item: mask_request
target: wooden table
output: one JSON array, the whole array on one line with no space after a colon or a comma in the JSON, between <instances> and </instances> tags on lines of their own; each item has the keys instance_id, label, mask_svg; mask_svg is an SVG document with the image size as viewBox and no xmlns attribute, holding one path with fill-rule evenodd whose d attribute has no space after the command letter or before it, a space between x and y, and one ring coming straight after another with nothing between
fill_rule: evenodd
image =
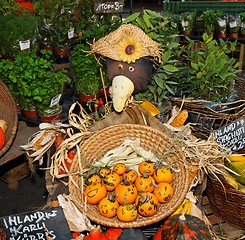
<instances>
[{"instance_id":1,"label":"wooden table","mask_svg":"<svg viewBox=\"0 0 245 240\"><path fill-rule=\"evenodd\" d=\"M16 189L18 186L18 181L22 179L30 174L30 169L29 171L28 163L24 156L22 161L19 161L19 157L25 154L25 153L20 147L21 145L25 145L30 137L31 136L40 129L37 127L28 127L24 121L19 121L18 124L17 132L14 140L10 148L0 159L1 174L3 174L0 179L8 183L10 189Z\"/></svg>"}]
</instances>

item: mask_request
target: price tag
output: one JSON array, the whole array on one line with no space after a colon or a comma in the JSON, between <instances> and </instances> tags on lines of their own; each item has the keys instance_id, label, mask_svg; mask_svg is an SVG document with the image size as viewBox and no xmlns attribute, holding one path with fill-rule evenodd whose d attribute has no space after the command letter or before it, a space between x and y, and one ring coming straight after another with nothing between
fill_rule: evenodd
<instances>
[{"instance_id":1,"label":"price tag","mask_svg":"<svg viewBox=\"0 0 245 240\"><path fill-rule=\"evenodd\" d=\"M19 41L20 48L21 52L23 50L25 50L30 48L30 40L27 40L23 41Z\"/></svg>"},{"instance_id":2,"label":"price tag","mask_svg":"<svg viewBox=\"0 0 245 240\"><path fill-rule=\"evenodd\" d=\"M58 104L60 100L61 96L61 94L60 94L56 96L51 100L50 107L52 107Z\"/></svg>"},{"instance_id":3,"label":"price tag","mask_svg":"<svg viewBox=\"0 0 245 240\"><path fill-rule=\"evenodd\" d=\"M243 149L245 146L245 118L242 117L223 127L219 129L215 130L214 130L213 134L216 141L219 145L223 147L228 148L232 151L237 151Z\"/></svg>"},{"instance_id":4,"label":"price tag","mask_svg":"<svg viewBox=\"0 0 245 240\"><path fill-rule=\"evenodd\" d=\"M230 28L232 28L237 27L237 23L238 22L234 21L230 23Z\"/></svg>"},{"instance_id":5,"label":"price tag","mask_svg":"<svg viewBox=\"0 0 245 240\"><path fill-rule=\"evenodd\" d=\"M177 28L177 23L176 22L172 22L171 25L173 28Z\"/></svg>"},{"instance_id":6,"label":"price tag","mask_svg":"<svg viewBox=\"0 0 245 240\"><path fill-rule=\"evenodd\" d=\"M65 10L64 6L63 5L60 11L61 16L63 13L64 15Z\"/></svg>"},{"instance_id":7,"label":"price tag","mask_svg":"<svg viewBox=\"0 0 245 240\"><path fill-rule=\"evenodd\" d=\"M53 239L57 240L66 239L71 239L71 233L63 211L61 207L54 207L56 208L51 208L43 210L7 216L0 218L0 224L3 228L5 233L8 240L38 240Z\"/></svg>"},{"instance_id":8,"label":"price tag","mask_svg":"<svg viewBox=\"0 0 245 240\"><path fill-rule=\"evenodd\" d=\"M184 21L184 19L181 24L182 24L183 28L184 27L188 26L189 22L188 21Z\"/></svg>"},{"instance_id":9,"label":"price tag","mask_svg":"<svg viewBox=\"0 0 245 240\"><path fill-rule=\"evenodd\" d=\"M68 31L68 39L70 39L74 37L74 28L70 28Z\"/></svg>"},{"instance_id":10,"label":"price tag","mask_svg":"<svg viewBox=\"0 0 245 240\"><path fill-rule=\"evenodd\" d=\"M226 26L226 21L224 20L219 20L218 23L218 25L222 27Z\"/></svg>"}]
</instances>

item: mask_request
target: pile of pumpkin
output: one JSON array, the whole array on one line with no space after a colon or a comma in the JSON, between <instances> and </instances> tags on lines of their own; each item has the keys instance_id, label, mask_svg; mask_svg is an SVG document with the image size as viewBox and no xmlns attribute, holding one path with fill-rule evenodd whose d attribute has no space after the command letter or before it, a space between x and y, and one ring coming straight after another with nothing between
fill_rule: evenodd
<instances>
[{"instance_id":1,"label":"pile of pumpkin","mask_svg":"<svg viewBox=\"0 0 245 240\"><path fill-rule=\"evenodd\" d=\"M174 190L171 184L174 177L172 170L165 166L158 166L156 162L145 160L136 165L136 169L127 167L124 163L118 163L110 168L103 167L98 170L97 173L88 176L85 181L86 185L84 191L84 195L88 204L97 204L98 208L98 211L102 216L110 218L117 216L120 221L129 222L136 220L138 214L144 217L150 217L157 213L160 203L163 204L168 202L173 198Z\"/></svg>"}]
</instances>

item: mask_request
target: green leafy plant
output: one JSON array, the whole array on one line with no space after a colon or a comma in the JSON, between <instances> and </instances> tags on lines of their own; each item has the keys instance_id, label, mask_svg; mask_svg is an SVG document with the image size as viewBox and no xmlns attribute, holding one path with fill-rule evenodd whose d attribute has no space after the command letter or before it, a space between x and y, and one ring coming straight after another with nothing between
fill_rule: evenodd
<instances>
[{"instance_id":1,"label":"green leafy plant","mask_svg":"<svg viewBox=\"0 0 245 240\"><path fill-rule=\"evenodd\" d=\"M186 33L191 33L194 27L195 22L196 18L196 12L184 12L180 14L180 24L181 32L185 34Z\"/></svg>"},{"instance_id":2,"label":"green leafy plant","mask_svg":"<svg viewBox=\"0 0 245 240\"><path fill-rule=\"evenodd\" d=\"M49 108L52 99L59 94L63 93L64 84L70 82L70 78L66 75L64 70L57 72L53 72L53 63L43 58L36 56L35 52L31 51L25 51L17 55L13 62L11 62L8 60L2 60L0 63L0 72L3 77L2 79L5 84L9 87L10 91L14 93L14 96L17 103L19 103L22 109L32 109L37 108L40 112L45 110Z\"/></svg>"},{"instance_id":3,"label":"green leafy plant","mask_svg":"<svg viewBox=\"0 0 245 240\"><path fill-rule=\"evenodd\" d=\"M39 26L40 40L41 41L53 46L53 47L61 49L62 48L66 48L71 42L71 36L68 37L68 31L73 28L73 18L76 8L76 1L66 0L62 1L56 0L46 0L42 1L38 0L34 3L36 15L38 15L40 20L38 26Z\"/></svg>"},{"instance_id":4,"label":"green leafy plant","mask_svg":"<svg viewBox=\"0 0 245 240\"><path fill-rule=\"evenodd\" d=\"M239 33L241 23L240 18L240 16L238 15L229 15L229 34L232 34Z\"/></svg>"},{"instance_id":5,"label":"green leafy plant","mask_svg":"<svg viewBox=\"0 0 245 240\"><path fill-rule=\"evenodd\" d=\"M226 34L227 30L227 15L225 14L221 11L217 11L216 16L217 18L215 30L217 34Z\"/></svg>"},{"instance_id":6,"label":"green leafy plant","mask_svg":"<svg viewBox=\"0 0 245 240\"><path fill-rule=\"evenodd\" d=\"M103 16L99 15L96 14L91 17L92 18L86 19L86 23L83 29L82 28L83 38L84 38L89 41L95 40L95 41L105 36L111 32L117 29L121 24L121 18L118 16L113 16L112 14L102 15Z\"/></svg>"},{"instance_id":7,"label":"green leafy plant","mask_svg":"<svg viewBox=\"0 0 245 240\"><path fill-rule=\"evenodd\" d=\"M148 100L157 104L161 103L163 99L166 99L173 95L179 78L184 74L184 67L183 63L180 59L181 54L183 50L182 50L178 41L178 34L176 34L176 29L172 27L172 17L168 14L160 15L154 11L148 10L144 10L142 14L137 12L125 19L124 23L128 23L130 22L135 25L142 29L147 35L160 44L160 46L163 50L162 59L160 64L155 64L155 70L152 76L152 82L148 85L148 89L144 93L140 93L135 96L135 100Z\"/></svg>"},{"instance_id":8,"label":"green leafy plant","mask_svg":"<svg viewBox=\"0 0 245 240\"><path fill-rule=\"evenodd\" d=\"M189 44L186 51L185 57L188 62L189 66L187 76L180 79L177 86L177 92L181 92L187 97L192 97L196 99L202 99L210 101L226 101L229 97L231 93L231 88L236 76L239 71L237 69L240 64L239 61L237 64L234 58L229 57L229 53L235 48L237 42L227 42L221 39L218 43L211 34L210 37L207 33L203 33L202 40L200 43L200 47L198 51L193 51L193 46L196 42L187 37Z\"/></svg>"},{"instance_id":9,"label":"green leafy plant","mask_svg":"<svg viewBox=\"0 0 245 240\"><path fill-rule=\"evenodd\" d=\"M205 11L201 14L200 18L202 19L204 27L204 31L208 33L214 33L216 23L217 19L216 12L214 10L210 9Z\"/></svg>"},{"instance_id":10,"label":"green leafy plant","mask_svg":"<svg viewBox=\"0 0 245 240\"><path fill-rule=\"evenodd\" d=\"M20 16L15 13L11 14L9 14L4 16L0 16L0 36L1 34L0 43L0 49L2 53L5 57L12 58L21 51L19 41L24 41L29 40L30 42L30 48L32 49L36 49L37 47L37 17L26 13L26 14L22 13Z\"/></svg>"},{"instance_id":11,"label":"green leafy plant","mask_svg":"<svg viewBox=\"0 0 245 240\"><path fill-rule=\"evenodd\" d=\"M244 12L240 14L241 26L241 34L244 35L245 35L245 12Z\"/></svg>"},{"instance_id":12,"label":"green leafy plant","mask_svg":"<svg viewBox=\"0 0 245 240\"><path fill-rule=\"evenodd\" d=\"M76 89L79 94L87 95L97 93L97 92L102 84L101 76L100 71L100 67L103 71L103 76L105 81L107 80L105 68L105 65L99 64L99 60L94 57L96 56L92 55L89 55L90 47L88 44L82 43L81 44L77 44L75 48L72 50L71 55L71 63L74 74L75 80L75 85Z\"/></svg>"}]
</instances>

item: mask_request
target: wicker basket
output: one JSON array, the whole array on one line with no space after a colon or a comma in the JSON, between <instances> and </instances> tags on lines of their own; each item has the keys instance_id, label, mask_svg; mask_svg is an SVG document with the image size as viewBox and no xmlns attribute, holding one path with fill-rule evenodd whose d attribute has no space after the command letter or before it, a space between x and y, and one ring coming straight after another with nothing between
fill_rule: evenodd
<instances>
[{"instance_id":1,"label":"wicker basket","mask_svg":"<svg viewBox=\"0 0 245 240\"><path fill-rule=\"evenodd\" d=\"M15 137L17 129L18 123L18 116L16 104L13 98L6 85L1 81L0 82L0 119L7 121L8 126L7 130L5 134L5 143L4 147L0 150L0 157L8 150L12 143Z\"/></svg>"},{"instance_id":2,"label":"wicker basket","mask_svg":"<svg viewBox=\"0 0 245 240\"><path fill-rule=\"evenodd\" d=\"M70 179L69 184L69 190L75 203L80 210L86 214L88 218L95 222L104 226L126 228L147 226L157 222L165 218L173 213L183 201L189 188L189 174L188 169L184 163L184 158L171 141L164 133L151 127L135 124L121 124L108 127L96 133L87 140L81 147L81 151L84 159L85 159L90 163L94 162L99 159L110 150L120 146L125 139L134 139L139 138L141 146L146 150L150 150L159 157L163 156L167 149L176 149L176 154L174 159L169 160L177 162L176 167L180 169L180 173L175 173L172 185L174 189L174 194L172 199L170 202L160 205L158 212L153 217L143 217L139 216L134 222L121 222L117 217L111 218L104 217L100 215L97 209L97 205L93 205L87 204L87 210L84 209L83 201L81 192ZM78 172L79 164L74 158L71 168L71 172ZM80 187L81 178L77 175L72 177L75 183Z\"/></svg>"},{"instance_id":3,"label":"wicker basket","mask_svg":"<svg viewBox=\"0 0 245 240\"><path fill-rule=\"evenodd\" d=\"M242 192L229 185L225 179L221 176L219 181L215 178L208 177L207 189L206 189L210 204L212 208L214 213L225 221L233 225L241 227L245 227L245 193Z\"/></svg>"},{"instance_id":4,"label":"wicker basket","mask_svg":"<svg viewBox=\"0 0 245 240\"><path fill-rule=\"evenodd\" d=\"M200 100L189 99L185 99L182 108L188 110L189 114L187 121L188 122L192 123L193 135L199 138L207 139L212 131L226 125L239 118L245 115L245 100L238 100L233 102L225 103L212 103L208 101ZM172 99L172 104L180 107L182 105L183 99L177 98Z\"/></svg>"},{"instance_id":5,"label":"wicker basket","mask_svg":"<svg viewBox=\"0 0 245 240\"><path fill-rule=\"evenodd\" d=\"M237 77L235 81L235 85L234 87L236 91L237 95L239 98L240 99L245 100L245 79L238 77Z\"/></svg>"}]
</instances>

